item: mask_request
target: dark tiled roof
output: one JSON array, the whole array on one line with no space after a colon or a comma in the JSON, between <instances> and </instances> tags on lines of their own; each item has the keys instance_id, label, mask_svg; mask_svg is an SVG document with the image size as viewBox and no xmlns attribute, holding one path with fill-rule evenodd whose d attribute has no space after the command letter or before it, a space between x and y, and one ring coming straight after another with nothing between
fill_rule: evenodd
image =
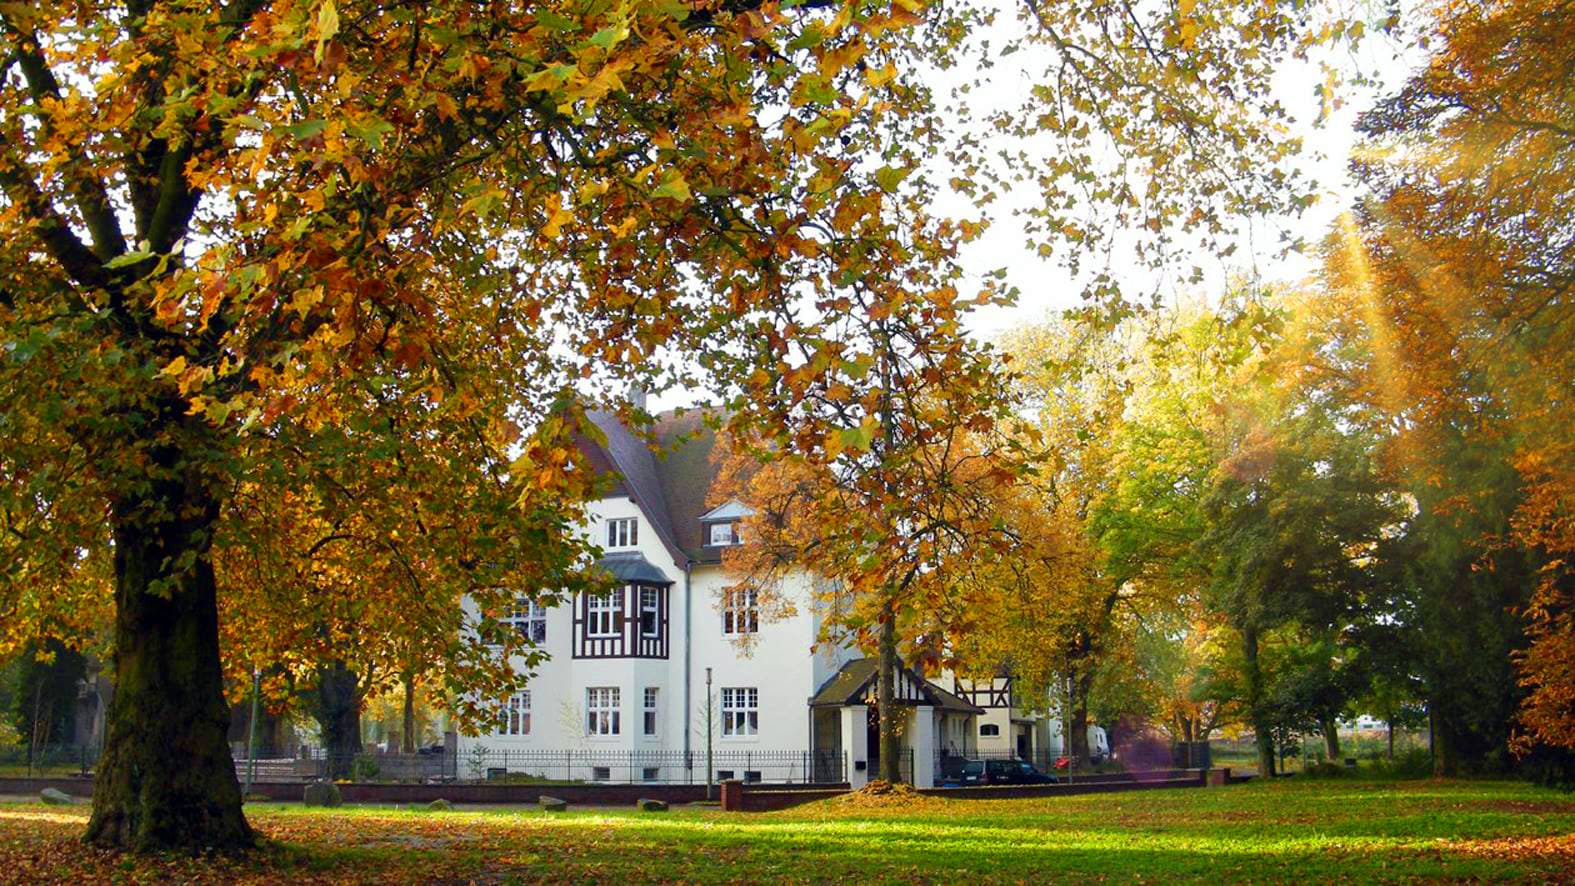
<instances>
[{"instance_id":1,"label":"dark tiled roof","mask_svg":"<svg viewBox=\"0 0 1575 886\"><path fill-rule=\"evenodd\" d=\"M680 414L671 411L656 417L653 433L659 451L653 452L649 441L626 428L612 411L590 411L588 416L608 439L605 448L584 436L577 440L593 471L617 478L608 495L627 495L641 506L665 546L681 566L687 560L702 564L720 563L722 547L707 546L700 517L711 509L709 497L720 466L712 459L717 436L700 409L689 409Z\"/></svg>"},{"instance_id":2,"label":"dark tiled roof","mask_svg":"<svg viewBox=\"0 0 1575 886\"><path fill-rule=\"evenodd\" d=\"M637 552L622 552L606 555L598 561L598 567L606 570L622 583L636 583L669 585L673 582L656 566L648 561L643 555Z\"/></svg>"},{"instance_id":3,"label":"dark tiled roof","mask_svg":"<svg viewBox=\"0 0 1575 886\"><path fill-rule=\"evenodd\" d=\"M620 478L623 491L640 506L653 526L660 540L677 563L685 564L687 557L676 541L672 520L659 476L656 457L646 439L631 432L613 412L597 410L586 413L588 417L606 437L607 442L604 448L586 440L588 451L602 450L601 454Z\"/></svg>"},{"instance_id":4,"label":"dark tiled roof","mask_svg":"<svg viewBox=\"0 0 1575 886\"><path fill-rule=\"evenodd\" d=\"M708 501L719 467L713 459L716 440L715 431L706 424L704 414L697 410L690 410L680 415L669 413L657 418L656 431L666 453L658 467L658 474L669 509L669 515L679 547L697 563L719 563L721 548L706 546L700 517L710 509Z\"/></svg>"}]
</instances>

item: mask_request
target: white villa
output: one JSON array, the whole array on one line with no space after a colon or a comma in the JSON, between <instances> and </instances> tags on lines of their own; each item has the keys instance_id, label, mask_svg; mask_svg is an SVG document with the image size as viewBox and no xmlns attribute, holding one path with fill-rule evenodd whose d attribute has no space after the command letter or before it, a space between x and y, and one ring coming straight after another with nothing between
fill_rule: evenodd
<instances>
[{"instance_id":1,"label":"white villa","mask_svg":"<svg viewBox=\"0 0 1575 886\"><path fill-rule=\"evenodd\" d=\"M660 459L609 412L591 415L607 439L606 447L584 439L580 444L594 468L617 478L614 489L592 508L591 531L605 551L601 564L624 584L608 597L585 595L552 609L529 605L509 619L549 653L524 692L512 697L492 734L459 738L457 761L493 776L513 772L588 779L705 781L704 754L709 730L717 777L769 781L847 781L858 788L878 769L874 706L876 663L847 649L812 651L820 625L809 599L810 577L805 574L794 616L762 621L751 595L723 596L722 550L740 542L737 525L744 510L736 503L704 507L717 470L711 458L714 437L696 412L659 417L655 433L669 454ZM905 668L898 678L898 697L906 712L905 749L911 749L912 781L923 787L935 783L939 758L978 753L1038 755L1055 746L1049 720L1017 708L1006 677L976 685L937 674L940 686Z\"/></svg>"}]
</instances>

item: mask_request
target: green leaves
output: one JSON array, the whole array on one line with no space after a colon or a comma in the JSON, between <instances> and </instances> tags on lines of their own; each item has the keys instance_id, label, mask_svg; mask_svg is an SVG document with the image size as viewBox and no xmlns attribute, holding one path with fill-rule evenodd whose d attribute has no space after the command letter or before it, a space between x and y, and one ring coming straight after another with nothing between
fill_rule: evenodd
<instances>
[{"instance_id":1,"label":"green leaves","mask_svg":"<svg viewBox=\"0 0 1575 886\"><path fill-rule=\"evenodd\" d=\"M326 119L315 118L300 121L286 127L286 131L298 140L305 140L321 134L324 130L327 123Z\"/></svg>"}]
</instances>

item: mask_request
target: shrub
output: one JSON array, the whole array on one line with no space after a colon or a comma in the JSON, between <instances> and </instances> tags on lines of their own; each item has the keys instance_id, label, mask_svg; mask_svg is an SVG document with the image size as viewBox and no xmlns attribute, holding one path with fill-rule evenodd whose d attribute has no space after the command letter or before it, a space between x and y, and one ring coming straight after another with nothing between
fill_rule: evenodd
<instances>
[{"instance_id":1,"label":"shrub","mask_svg":"<svg viewBox=\"0 0 1575 886\"><path fill-rule=\"evenodd\" d=\"M380 766L375 758L370 755L362 754L355 757L352 764L351 773L351 780L358 782L374 781L380 773Z\"/></svg>"}]
</instances>

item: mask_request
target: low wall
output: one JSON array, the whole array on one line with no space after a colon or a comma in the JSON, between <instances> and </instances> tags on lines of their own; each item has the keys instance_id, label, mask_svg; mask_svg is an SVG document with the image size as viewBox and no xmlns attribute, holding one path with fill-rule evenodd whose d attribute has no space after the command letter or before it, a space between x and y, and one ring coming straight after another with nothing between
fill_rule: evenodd
<instances>
[{"instance_id":1,"label":"low wall","mask_svg":"<svg viewBox=\"0 0 1575 886\"><path fill-rule=\"evenodd\" d=\"M656 799L675 804L706 800L706 785L636 784L585 784L581 785L457 783L443 784L339 783L340 793L347 803L424 803L440 797L454 803L535 805L543 794L568 801L571 805L602 806L631 805L640 798ZM0 778L0 795L37 796L43 789L54 788L74 797L91 797L93 784L91 778ZM295 781L259 781L252 785L251 794L277 801L301 802L306 783ZM823 786L808 792L798 785L749 785L750 798L767 798L778 793L792 796L807 793L831 796L848 790L848 784ZM761 808L779 808L807 801L802 799L778 805L766 805ZM712 786L713 799L718 796L719 788Z\"/></svg>"},{"instance_id":2,"label":"low wall","mask_svg":"<svg viewBox=\"0 0 1575 886\"><path fill-rule=\"evenodd\" d=\"M580 806L627 806L644 797L676 804L706 800L706 785L636 784L601 784L559 785L464 783L437 784L339 783L339 788L346 803L424 803L439 798L461 804L536 805L542 795L559 798ZM1038 785L1009 785L920 789L921 794L958 799L1013 799L1205 786L1208 770L1172 770L1149 773L1111 773L1068 782ZM778 810L837 796L850 790L848 784L813 786L778 784L743 784L738 809L754 812ZM74 797L91 797L92 779L70 778L0 778L0 795L35 796L45 788L54 788ZM252 784L252 794L283 802L301 802L304 786L301 782L259 782Z\"/></svg>"},{"instance_id":3,"label":"low wall","mask_svg":"<svg viewBox=\"0 0 1575 886\"><path fill-rule=\"evenodd\" d=\"M93 785L92 778L76 777L0 777L0 795L32 796L35 800L40 792L47 788L53 788L73 797L91 797Z\"/></svg>"}]
</instances>

